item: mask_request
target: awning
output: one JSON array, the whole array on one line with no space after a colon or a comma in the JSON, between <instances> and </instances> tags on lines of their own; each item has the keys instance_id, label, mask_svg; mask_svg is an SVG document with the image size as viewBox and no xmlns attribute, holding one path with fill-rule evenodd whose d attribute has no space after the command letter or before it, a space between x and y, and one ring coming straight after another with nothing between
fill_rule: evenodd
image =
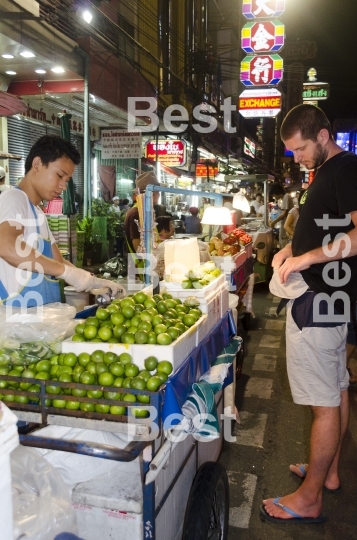
<instances>
[{"instance_id":1,"label":"awning","mask_svg":"<svg viewBox=\"0 0 357 540\"><path fill-rule=\"evenodd\" d=\"M7 116L27 111L27 106L23 100L19 97L4 91L0 91L0 116Z\"/></svg>"}]
</instances>

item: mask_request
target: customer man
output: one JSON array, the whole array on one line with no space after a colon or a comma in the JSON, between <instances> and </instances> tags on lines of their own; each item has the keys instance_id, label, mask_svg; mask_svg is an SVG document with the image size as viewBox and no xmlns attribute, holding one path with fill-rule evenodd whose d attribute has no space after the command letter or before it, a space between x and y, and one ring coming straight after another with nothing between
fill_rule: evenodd
<instances>
[{"instance_id":1,"label":"customer man","mask_svg":"<svg viewBox=\"0 0 357 540\"><path fill-rule=\"evenodd\" d=\"M9 189L0 196L0 304L11 304L16 306L33 307L61 300L58 278L62 278L78 291L86 291L103 287L108 288L114 297L123 288L110 281L96 278L88 272L77 268L63 258L48 227L46 217L38 205L43 200L50 201L60 196L67 186L67 182L73 175L74 168L80 161L80 156L77 150L72 144L57 136L43 136L33 145L25 162L25 175L16 189Z\"/></svg>"},{"instance_id":2,"label":"customer man","mask_svg":"<svg viewBox=\"0 0 357 540\"><path fill-rule=\"evenodd\" d=\"M252 201L251 201L250 205L252 209L252 213L255 214L257 214L259 210L263 203L263 198L261 193L257 193L254 200Z\"/></svg>"},{"instance_id":3,"label":"customer man","mask_svg":"<svg viewBox=\"0 0 357 540\"><path fill-rule=\"evenodd\" d=\"M138 226L136 221L139 221L139 214L137 204L133 204L135 205L125 214L124 228L129 252L134 253L136 252L140 244L140 235ZM151 184L154 185L160 185L154 171L150 171L140 174L136 179L136 188L140 190L140 194L145 192L147 185ZM153 194L153 205L157 204L161 193L155 191Z\"/></svg>"},{"instance_id":4,"label":"customer man","mask_svg":"<svg viewBox=\"0 0 357 540\"><path fill-rule=\"evenodd\" d=\"M349 315L349 305L344 305L344 300L356 301L357 257L357 156L343 151L333 140L330 125L324 113L315 106L304 104L296 107L289 112L281 127L281 137L287 148L294 153L295 162L300 163L308 169L317 169L313 183L309 186L291 244L276 254L272 262L283 287L288 288L293 278L299 278L300 272L307 290L300 297L290 301L287 307L287 323L286 327L288 375L294 402L298 404L310 405L313 415L310 443L310 464L302 470L300 476L307 475L300 487L293 493L280 498L264 500L261 514L267 519L284 523L293 521L304 522L322 521L322 488L335 491L340 488L338 468L342 441L348 424L348 374L346 368L345 346L347 330L346 320ZM326 317L320 316L321 308L325 308ZM297 472L297 466L291 466L292 471Z\"/></svg>"},{"instance_id":5,"label":"customer man","mask_svg":"<svg viewBox=\"0 0 357 540\"><path fill-rule=\"evenodd\" d=\"M185 230L187 234L198 234L202 233L202 229L201 220L199 216L198 217L199 209L196 207L191 207L190 206L189 211L191 215L187 216L185 216Z\"/></svg>"}]
</instances>

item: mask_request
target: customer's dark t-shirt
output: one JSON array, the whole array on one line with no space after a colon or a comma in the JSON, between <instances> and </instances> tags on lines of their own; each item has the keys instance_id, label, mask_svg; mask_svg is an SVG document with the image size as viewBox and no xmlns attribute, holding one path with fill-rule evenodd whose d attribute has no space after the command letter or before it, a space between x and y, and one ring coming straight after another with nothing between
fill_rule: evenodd
<instances>
[{"instance_id":1,"label":"customer's dark t-shirt","mask_svg":"<svg viewBox=\"0 0 357 540\"><path fill-rule=\"evenodd\" d=\"M318 169L312 184L308 187L305 202L301 207L300 216L295 229L292 244L293 256L298 256L321 246L327 235L331 235L330 241L335 239L337 233L346 233L354 228L352 220L347 224L343 224L344 219L346 223L346 215L357 210L357 156L347 152L342 152L329 159ZM345 291L353 301L357 299L357 255L338 261L338 271L337 276L340 280L344 278L346 274L342 267L342 263L347 264L351 272L351 277L345 285L327 283L323 276L323 269L328 263L314 264L308 269L301 272L305 281L314 292L326 292L330 297L335 291ZM321 224L316 223L316 220L322 220L324 215L328 215L329 219L340 220L335 224L330 225L326 228ZM329 278L334 281L335 274L331 269L328 273Z\"/></svg>"}]
</instances>

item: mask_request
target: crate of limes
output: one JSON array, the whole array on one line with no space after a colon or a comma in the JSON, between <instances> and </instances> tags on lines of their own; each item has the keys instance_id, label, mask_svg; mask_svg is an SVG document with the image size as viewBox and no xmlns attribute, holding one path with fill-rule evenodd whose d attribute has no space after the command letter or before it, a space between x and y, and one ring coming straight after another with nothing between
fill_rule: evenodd
<instances>
[{"instance_id":1,"label":"crate of limes","mask_svg":"<svg viewBox=\"0 0 357 540\"><path fill-rule=\"evenodd\" d=\"M198 306L199 300L182 300L167 293L158 294L151 296L141 290L133 295L120 300L114 300L107 308L98 308L95 315L78 324L75 328L75 334L70 338L62 343L62 352L86 352L90 354L97 348L107 352L114 351L117 355L128 351L133 357L141 369L147 356L154 356L161 360L170 360L175 370L192 351L196 346L196 335L205 318Z\"/></svg>"},{"instance_id":2,"label":"crate of limes","mask_svg":"<svg viewBox=\"0 0 357 540\"><path fill-rule=\"evenodd\" d=\"M147 405L159 407L158 390L167 380L173 369L169 361L160 361L152 356L146 357L143 369L137 367L129 353L118 354L96 350L91 354L82 351L78 356L74 353L62 353L47 360L39 360L27 366L0 367L0 398L11 408L37 412L96 418L122 419L127 416L129 406L134 417L145 418L149 415Z\"/></svg>"}]
</instances>

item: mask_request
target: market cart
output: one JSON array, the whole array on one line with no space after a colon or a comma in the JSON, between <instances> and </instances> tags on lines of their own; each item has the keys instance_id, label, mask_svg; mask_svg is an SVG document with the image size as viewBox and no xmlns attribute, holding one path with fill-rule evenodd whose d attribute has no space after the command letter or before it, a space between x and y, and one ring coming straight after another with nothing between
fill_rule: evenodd
<instances>
[{"instance_id":1,"label":"market cart","mask_svg":"<svg viewBox=\"0 0 357 540\"><path fill-rule=\"evenodd\" d=\"M224 417L224 388L218 390L211 405L211 421L191 434L182 433L177 426L171 434L177 436L179 440L169 440L165 435L165 421L174 414L180 419L182 407L193 385L215 362L232 361L239 350L240 340L236 337L231 312L227 311L219 321L190 353L175 373L161 389L159 393L149 392L151 406L158 411L158 417L153 420L140 420L126 417L117 419L110 415L77 411L59 411L50 406L46 408L46 401L51 395L46 392L46 381L40 381L41 387L39 403L22 405L8 403L20 419L48 426L44 430L21 436L21 445L63 451L107 460L115 461L116 467L91 480L78 483L74 488L72 498L76 513L80 537L89 540L116 538L124 539L162 538L166 540L183 538L192 540L208 536L204 531L214 531L217 538L226 538L228 518L228 486L225 471L216 461L222 448L224 430L227 438L230 434L232 416L230 408ZM53 438L53 426L63 426L125 434L130 434L131 442L123 444L123 448L78 440L66 440ZM233 369L232 364L224 385L233 381ZM221 425L219 437L211 437L212 430ZM52 382L68 388L75 386L79 388L79 384ZM21 391L12 389L2 389L4 393ZM4 381L14 378L3 376ZM45 437L46 429L51 434ZM77 398L85 401L90 398Z\"/></svg>"}]
</instances>

